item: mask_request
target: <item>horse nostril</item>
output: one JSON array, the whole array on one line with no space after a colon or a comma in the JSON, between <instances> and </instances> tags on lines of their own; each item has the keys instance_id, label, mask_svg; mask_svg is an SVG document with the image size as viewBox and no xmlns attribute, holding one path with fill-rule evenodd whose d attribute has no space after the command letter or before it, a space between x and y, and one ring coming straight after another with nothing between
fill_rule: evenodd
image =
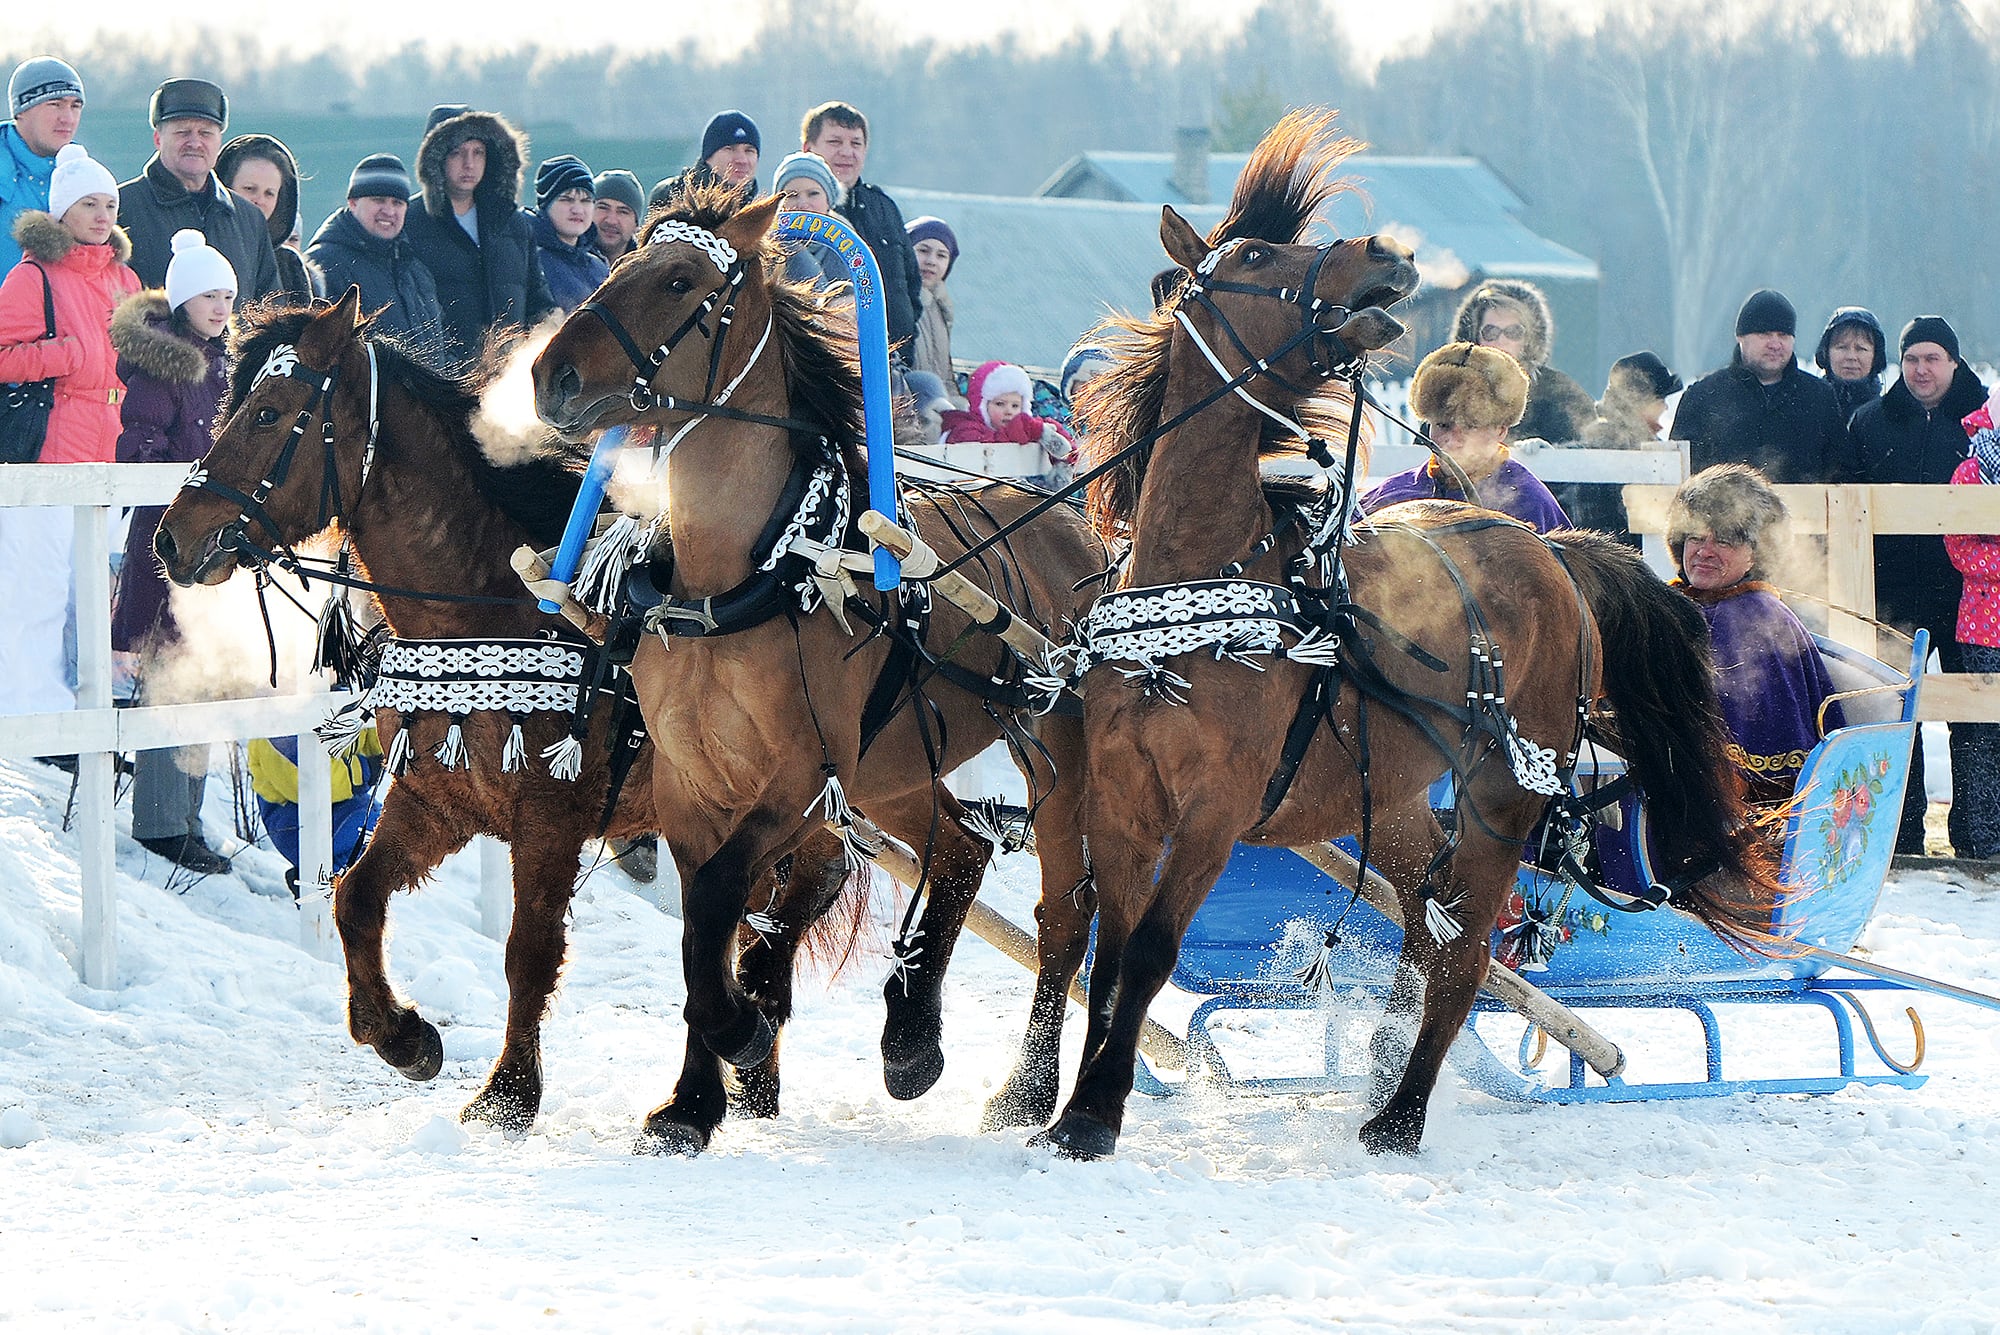
<instances>
[{"instance_id":1,"label":"horse nostril","mask_svg":"<svg viewBox=\"0 0 2000 1335\"><path fill-rule=\"evenodd\" d=\"M572 365L564 364L557 371L552 380L552 388L556 402L565 405L572 401L580 392L581 384L579 375Z\"/></svg>"},{"instance_id":2,"label":"horse nostril","mask_svg":"<svg viewBox=\"0 0 2000 1335\"><path fill-rule=\"evenodd\" d=\"M170 531L163 526L157 529L153 542L155 554L163 564L170 567L174 564L177 556L177 544Z\"/></svg>"},{"instance_id":3,"label":"horse nostril","mask_svg":"<svg viewBox=\"0 0 2000 1335\"><path fill-rule=\"evenodd\" d=\"M1411 252L1399 242L1385 236L1378 234L1370 237L1367 249L1370 257L1379 260L1405 260L1410 258Z\"/></svg>"}]
</instances>

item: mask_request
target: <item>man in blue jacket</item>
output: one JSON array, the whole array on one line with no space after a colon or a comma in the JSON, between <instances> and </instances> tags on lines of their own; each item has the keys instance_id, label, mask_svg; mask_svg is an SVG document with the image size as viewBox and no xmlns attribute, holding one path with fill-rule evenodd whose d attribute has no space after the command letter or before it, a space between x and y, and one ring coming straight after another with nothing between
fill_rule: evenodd
<instances>
[{"instance_id":1,"label":"man in blue jacket","mask_svg":"<svg viewBox=\"0 0 2000 1335\"><path fill-rule=\"evenodd\" d=\"M13 269L23 254L12 233L15 220L26 210L48 210L50 185L57 151L76 137L84 104L83 86L74 68L54 56L37 56L21 63L9 79L7 110L12 119L0 125L0 277Z\"/></svg>"}]
</instances>

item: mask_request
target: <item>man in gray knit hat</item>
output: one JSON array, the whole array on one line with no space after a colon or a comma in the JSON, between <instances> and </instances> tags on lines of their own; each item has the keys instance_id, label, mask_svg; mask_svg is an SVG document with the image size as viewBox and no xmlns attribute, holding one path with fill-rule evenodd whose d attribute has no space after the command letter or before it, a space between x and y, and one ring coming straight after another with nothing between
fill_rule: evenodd
<instances>
[{"instance_id":1,"label":"man in gray knit hat","mask_svg":"<svg viewBox=\"0 0 2000 1335\"><path fill-rule=\"evenodd\" d=\"M636 248L636 231L646 211L645 194L637 177L629 171L614 169L599 173L593 180L594 206L592 245L608 265Z\"/></svg>"},{"instance_id":2,"label":"man in gray knit hat","mask_svg":"<svg viewBox=\"0 0 2000 1335\"><path fill-rule=\"evenodd\" d=\"M26 210L47 210L56 153L76 136L84 104L83 86L75 70L59 58L44 55L20 63L8 82L7 121L0 124L0 276L10 271L21 259L22 251L12 234L15 220Z\"/></svg>"}]
</instances>

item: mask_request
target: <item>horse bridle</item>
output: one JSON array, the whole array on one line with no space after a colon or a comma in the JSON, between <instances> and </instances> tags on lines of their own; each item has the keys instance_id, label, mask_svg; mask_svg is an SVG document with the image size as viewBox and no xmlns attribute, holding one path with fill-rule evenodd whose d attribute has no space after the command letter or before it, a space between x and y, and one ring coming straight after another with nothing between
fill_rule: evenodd
<instances>
[{"instance_id":1,"label":"horse bridle","mask_svg":"<svg viewBox=\"0 0 2000 1335\"><path fill-rule=\"evenodd\" d=\"M705 417L719 417L817 434L817 428L800 420L747 412L728 405L727 400L761 356L771 332L771 321L743 369L718 393L726 335L734 319L736 303L748 271L743 258L732 244L717 234L680 220L669 220L656 227L645 244L649 246L673 242L690 242L714 263L722 280L649 356L641 351L638 343L612 309L593 298L576 307L576 314L596 317L628 358L636 373L628 396L634 412L644 413L656 409L689 413L693 417L660 448L662 454ZM698 332L710 342L708 373L700 400L691 400L660 393L653 383L675 349L689 334ZM711 313L716 316L713 331L708 324Z\"/></svg>"},{"instance_id":2,"label":"horse bridle","mask_svg":"<svg viewBox=\"0 0 2000 1335\"><path fill-rule=\"evenodd\" d=\"M270 468L248 494L211 476L203 460L194 463L181 489L209 492L239 505L239 514L217 533L215 549L205 556L191 577L197 581L224 558L233 554L241 563L260 566L267 554L247 540L248 527L255 522L269 538L274 549L296 567L299 558L265 506L268 499L285 481L309 427L317 417L321 422L323 469L316 533L334 522L346 522L346 509L338 478L333 402L340 375L339 360L323 372L300 364L295 344L282 344L272 350L253 381L252 392L272 375L318 382L297 415L285 443ZM379 439L379 375L374 343L364 339L369 371L369 422L355 501L370 475Z\"/></svg>"},{"instance_id":3,"label":"horse bridle","mask_svg":"<svg viewBox=\"0 0 2000 1335\"><path fill-rule=\"evenodd\" d=\"M1311 390L1291 383L1271 368L1300 345L1305 344L1309 367L1321 382L1350 372L1367 354L1347 347L1336 331L1353 313L1346 307L1328 302L1315 295L1320 272L1338 243L1319 245L1300 286L1296 289L1219 280L1212 276L1221 261L1241 246L1259 244L1252 238L1233 238L1212 249L1197 266L1182 289L1181 301L1194 300L1215 319L1245 362L1256 366L1263 377L1304 398ZM1252 352L1209 294L1213 292L1238 294L1277 300L1298 307L1301 326L1297 334L1262 359ZM1212 363L1217 360L1176 304L1176 319L1200 342ZM1322 323L1322 316L1330 317L1331 324Z\"/></svg>"}]
</instances>

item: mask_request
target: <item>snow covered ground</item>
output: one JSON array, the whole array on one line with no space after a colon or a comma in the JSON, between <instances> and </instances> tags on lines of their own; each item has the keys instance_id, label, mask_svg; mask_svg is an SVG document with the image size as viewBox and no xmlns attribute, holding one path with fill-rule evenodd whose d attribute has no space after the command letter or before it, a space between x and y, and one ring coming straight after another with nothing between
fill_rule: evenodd
<instances>
[{"instance_id":1,"label":"snow covered ground","mask_svg":"<svg viewBox=\"0 0 2000 1335\"><path fill-rule=\"evenodd\" d=\"M773 1122L729 1122L700 1160L634 1158L634 1128L672 1089L682 1041L678 924L614 871L596 873L576 899L571 963L546 1034L548 1100L533 1132L516 1141L455 1122L500 1046L502 948L479 933L472 855L393 907L392 976L443 1029L447 1065L432 1084L411 1085L346 1038L340 967L304 953L274 853L246 851L238 873L171 894L134 844L121 845L121 988L95 992L77 983L78 878L53 770L0 763L0 1326L10 1330L428 1330L951 1331L1628 1329L1972 1332L1999 1329L2000 1017L1936 999L1919 1003L1931 1029L1925 1088L1572 1109L1500 1105L1447 1076L1420 1156L1371 1160L1354 1141L1362 1113L1346 1098L1137 1097L1115 1161L1075 1165L1026 1148L1022 1133L978 1134L979 1105L1005 1075L1027 1010L1027 975L968 936L948 990L945 1078L924 1100L897 1105L882 1092L878 1058L882 961L869 954L840 979L808 981L787 1039L784 1114ZM2000 992L2000 894L1915 873L1893 882L1863 943L1885 962ZM1034 865L1015 856L996 875L988 897L1017 921L1029 921ZM1733 1024L1732 1053L1787 1063L1785 1030ZM1249 1020L1244 1039L1269 1044L1277 1021ZM1910 1042L1878 1002L1893 1049ZM1170 997L1161 1018L1184 1021L1189 1002Z\"/></svg>"}]
</instances>

